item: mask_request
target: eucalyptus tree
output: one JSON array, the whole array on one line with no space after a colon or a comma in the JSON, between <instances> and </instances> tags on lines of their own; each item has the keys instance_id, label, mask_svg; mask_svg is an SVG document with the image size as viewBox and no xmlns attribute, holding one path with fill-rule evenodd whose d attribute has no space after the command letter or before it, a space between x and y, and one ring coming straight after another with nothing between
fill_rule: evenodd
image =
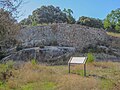
<instances>
[{"instance_id":1,"label":"eucalyptus tree","mask_svg":"<svg viewBox=\"0 0 120 90\"><path fill-rule=\"evenodd\" d=\"M106 17L104 21L104 28L108 30L108 31L119 32L120 32L120 8L119 8L115 10L110 11L112 12L110 13L109 13Z\"/></svg>"},{"instance_id":2,"label":"eucalyptus tree","mask_svg":"<svg viewBox=\"0 0 120 90\"><path fill-rule=\"evenodd\" d=\"M66 9L64 8L63 12L65 12L67 16L67 22L71 24L74 24L75 22L75 20L72 15L73 13L74 12L70 9Z\"/></svg>"},{"instance_id":3,"label":"eucalyptus tree","mask_svg":"<svg viewBox=\"0 0 120 90\"><path fill-rule=\"evenodd\" d=\"M42 6L39 8L38 8L31 13L33 14L26 19L23 19L20 23L23 25L41 24L46 23L46 24L51 23L63 23L67 22L67 17L65 13L63 13L59 7L55 7L51 5L47 6Z\"/></svg>"}]
</instances>

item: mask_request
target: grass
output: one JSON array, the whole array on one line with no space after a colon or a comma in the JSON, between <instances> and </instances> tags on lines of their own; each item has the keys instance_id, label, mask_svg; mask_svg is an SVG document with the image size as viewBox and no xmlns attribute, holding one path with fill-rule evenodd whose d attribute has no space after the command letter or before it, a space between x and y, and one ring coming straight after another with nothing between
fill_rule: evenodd
<instances>
[{"instance_id":1,"label":"grass","mask_svg":"<svg viewBox=\"0 0 120 90\"><path fill-rule=\"evenodd\" d=\"M120 33L119 33L107 32L107 34L115 37L120 37Z\"/></svg>"},{"instance_id":2,"label":"grass","mask_svg":"<svg viewBox=\"0 0 120 90\"><path fill-rule=\"evenodd\" d=\"M31 62L27 62L22 66L18 68L15 67L8 69L6 74L8 74L8 72L12 72L12 75L7 78L5 79L7 80L0 79L0 90L81 90L119 90L120 86L120 63L112 62L98 62L88 63L87 66L87 77L84 77L83 74L83 65L75 65L71 66L71 74L68 74L68 67L67 65L55 66L49 66L38 64L34 64ZM2 68L3 64L0 64L0 75L2 72Z\"/></svg>"},{"instance_id":3,"label":"grass","mask_svg":"<svg viewBox=\"0 0 120 90\"><path fill-rule=\"evenodd\" d=\"M27 84L22 86L20 90L54 90L55 88L55 83L51 82L46 82L40 83L36 82L38 83L34 82L36 83L29 83Z\"/></svg>"}]
</instances>

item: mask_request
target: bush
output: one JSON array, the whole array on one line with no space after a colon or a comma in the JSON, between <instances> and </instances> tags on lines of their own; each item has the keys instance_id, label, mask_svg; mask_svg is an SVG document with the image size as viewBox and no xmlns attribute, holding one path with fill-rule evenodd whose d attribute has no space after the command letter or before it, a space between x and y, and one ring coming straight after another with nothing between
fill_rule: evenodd
<instances>
[{"instance_id":1,"label":"bush","mask_svg":"<svg viewBox=\"0 0 120 90\"><path fill-rule=\"evenodd\" d=\"M103 28L103 25L102 20L94 18L83 16L82 15L76 23L79 24L91 27L98 28Z\"/></svg>"},{"instance_id":2,"label":"bush","mask_svg":"<svg viewBox=\"0 0 120 90\"><path fill-rule=\"evenodd\" d=\"M88 53L87 56L87 63L95 62L94 61L94 55L92 53Z\"/></svg>"},{"instance_id":3,"label":"bush","mask_svg":"<svg viewBox=\"0 0 120 90\"><path fill-rule=\"evenodd\" d=\"M4 64L1 64L0 67L1 68L3 69L0 69L0 80L5 81L12 76L12 71L11 70L13 69L14 63L13 61L9 61Z\"/></svg>"},{"instance_id":4,"label":"bush","mask_svg":"<svg viewBox=\"0 0 120 90\"><path fill-rule=\"evenodd\" d=\"M31 61L32 65L36 65L37 63L35 59L32 59Z\"/></svg>"}]
</instances>

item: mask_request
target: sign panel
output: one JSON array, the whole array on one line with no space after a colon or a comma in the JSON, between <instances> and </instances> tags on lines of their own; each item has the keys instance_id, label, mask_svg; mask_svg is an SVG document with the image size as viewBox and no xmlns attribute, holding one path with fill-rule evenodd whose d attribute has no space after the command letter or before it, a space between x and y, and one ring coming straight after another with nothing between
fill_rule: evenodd
<instances>
[{"instance_id":1,"label":"sign panel","mask_svg":"<svg viewBox=\"0 0 120 90\"><path fill-rule=\"evenodd\" d=\"M70 72L70 65L73 64L84 64L84 76L86 76L86 63L87 57L71 57L68 63L69 74Z\"/></svg>"},{"instance_id":2,"label":"sign panel","mask_svg":"<svg viewBox=\"0 0 120 90\"><path fill-rule=\"evenodd\" d=\"M85 57L71 57L71 60L70 58L69 63L70 63L73 64L71 63L76 64L85 64L87 58Z\"/></svg>"}]
</instances>

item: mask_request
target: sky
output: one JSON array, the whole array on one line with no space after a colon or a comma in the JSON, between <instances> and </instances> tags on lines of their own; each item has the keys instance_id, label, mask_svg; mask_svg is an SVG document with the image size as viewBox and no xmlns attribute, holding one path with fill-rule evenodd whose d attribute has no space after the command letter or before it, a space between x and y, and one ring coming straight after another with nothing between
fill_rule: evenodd
<instances>
[{"instance_id":1,"label":"sky","mask_svg":"<svg viewBox=\"0 0 120 90\"><path fill-rule=\"evenodd\" d=\"M31 15L33 10L34 10L41 7L42 5L49 6L47 5L52 5L56 7L56 6L60 7L61 10L65 9L64 8L68 9L72 9L73 11L73 17L77 20L78 20L80 16L85 16L92 17L96 18L103 19L107 16L107 14L111 12L111 10L116 10L114 9L120 8L120 0L24 0L24 4L21 6L19 10L21 11L22 15L18 20L19 21L23 19L28 17L28 15Z\"/></svg>"}]
</instances>

